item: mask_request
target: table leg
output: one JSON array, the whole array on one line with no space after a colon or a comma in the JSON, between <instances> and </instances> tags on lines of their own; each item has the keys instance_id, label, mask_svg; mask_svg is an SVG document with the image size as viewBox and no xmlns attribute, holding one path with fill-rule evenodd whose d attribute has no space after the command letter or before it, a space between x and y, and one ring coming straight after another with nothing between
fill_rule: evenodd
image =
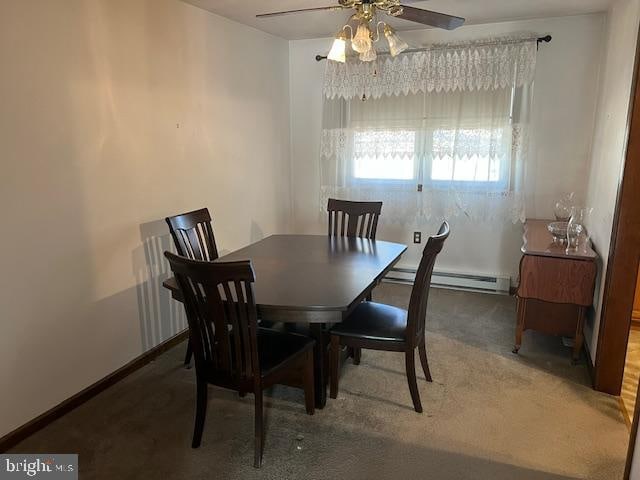
<instances>
[{"instance_id":1,"label":"table leg","mask_svg":"<svg viewBox=\"0 0 640 480\"><path fill-rule=\"evenodd\" d=\"M314 349L314 369L315 391L315 402L316 408L322 409L326 403L326 371L325 366L326 346L324 340L324 324L318 323L310 323L310 332L312 337L316 342Z\"/></svg>"},{"instance_id":2,"label":"table leg","mask_svg":"<svg viewBox=\"0 0 640 480\"><path fill-rule=\"evenodd\" d=\"M584 326L584 322L586 314L586 308L582 306L578 307L578 319L577 323L573 349L572 356L572 364L576 364L579 360L584 340L584 335L583 330Z\"/></svg>"}]
</instances>

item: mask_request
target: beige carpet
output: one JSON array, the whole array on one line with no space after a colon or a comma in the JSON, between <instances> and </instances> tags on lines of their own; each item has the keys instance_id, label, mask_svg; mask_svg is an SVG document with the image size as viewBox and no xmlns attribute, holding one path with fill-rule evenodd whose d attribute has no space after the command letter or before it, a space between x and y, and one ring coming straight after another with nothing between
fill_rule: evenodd
<instances>
[{"instance_id":1,"label":"beige carpet","mask_svg":"<svg viewBox=\"0 0 640 480\"><path fill-rule=\"evenodd\" d=\"M425 414L419 415L412 410L401 354L364 351L361 366L344 366L339 397L313 416L305 415L300 391L276 386L267 403L267 433L263 469L253 469L253 397L239 398L233 393L211 387L209 411L201 449L190 449L194 399L194 372L180 367L184 346L179 347L19 445L14 452L80 453L80 479L241 479L395 479L556 479L567 478L622 479L628 436L616 399L590 390L586 365L570 366L570 352L557 339L526 332L520 356L511 355L516 306L513 298L433 289L429 311L427 344L434 383L418 380ZM374 294L375 299L406 307L410 287L383 283Z\"/></svg>"}]
</instances>

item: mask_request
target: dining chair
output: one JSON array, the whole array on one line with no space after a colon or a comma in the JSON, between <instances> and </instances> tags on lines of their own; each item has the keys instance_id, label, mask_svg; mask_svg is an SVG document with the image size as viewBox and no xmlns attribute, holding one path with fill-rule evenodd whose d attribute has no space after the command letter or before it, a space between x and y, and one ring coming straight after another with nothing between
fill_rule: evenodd
<instances>
[{"instance_id":1,"label":"dining chair","mask_svg":"<svg viewBox=\"0 0 640 480\"><path fill-rule=\"evenodd\" d=\"M167 258L183 295L195 361L197 390L195 422L192 447L197 449L201 443L207 409L208 384L238 391L241 396L253 392L255 400L255 450L254 465L257 469L261 466L264 440L263 390L279 382L303 387L307 414L313 415L315 407L314 396L313 339L300 335L275 331L258 327L255 298L253 287L255 275L250 261L230 262L210 262L190 259L165 252Z\"/></svg>"},{"instance_id":2,"label":"dining chair","mask_svg":"<svg viewBox=\"0 0 640 480\"><path fill-rule=\"evenodd\" d=\"M331 237L357 237L375 240L377 230L378 220L381 213L383 202L363 202L334 199L330 198L327 205L328 217L328 235ZM356 365L360 364L361 358L361 348L349 349L349 355L353 357L353 361ZM366 298L367 302L372 300L372 295L370 291Z\"/></svg>"},{"instance_id":3,"label":"dining chair","mask_svg":"<svg viewBox=\"0 0 640 480\"><path fill-rule=\"evenodd\" d=\"M435 236L430 237L424 249L411 294L408 311L393 306L371 302L364 302L358 305L345 321L337 324L331 329L330 350L330 397L336 399L338 393L340 353L341 346L387 351L404 352L407 379L415 411L422 414L422 408L415 374L415 349L418 349L423 370L427 381L432 381L427 358L425 339L425 323L431 278L436 258L442 249L445 241L449 237L450 229L448 223L444 222Z\"/></svg>"},{"instance_id":4,"label":"dining chair","mask_svg":"<svg viewBox=\"0 0 640 480\"><path fill-rule=\"evenodd\" d=\"M177 251L178 255L192 259L201 260L212 261L218 258L218 253L214 235L211 223L211 217L207 208L201 209L165 218L167 223ZM191 364L192 352L191 342L188 342L185 356L184 365L188 367Z\"/></svg>"},{"instance_id":5,"label":"dining chair","mask_svg":"<svg viewBox=\"0 0 640 480\"><path fill-rule=\"evenodd\" d=\"M329 215L328 228L328 236L355 237L370 239L374 240L376 236L377 226L383 203L381 202L361 202L333 199L329 199L327 209Z\"/></svg>"}]
</instances>

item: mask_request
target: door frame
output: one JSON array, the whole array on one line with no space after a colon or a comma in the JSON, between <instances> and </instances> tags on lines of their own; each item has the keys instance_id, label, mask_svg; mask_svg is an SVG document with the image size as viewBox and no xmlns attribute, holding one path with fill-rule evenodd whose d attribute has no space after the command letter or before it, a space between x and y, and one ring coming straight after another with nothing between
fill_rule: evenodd
<instances>
[{"instance_id":1,"label":"door frame","mask_svg":"<svg viewBox=\"0 0 640 480\"><path fill-rule=\"evenodd\" d=\"M614 395L619 395L621 391L628 338L629 334L640 256L640 90L638 86L638 77L640 73L640 30L639 32L635 58L634 75L630 96L630 105L627 122L627 138L624 165L619 179L615 211L603 295L596 355L594 369L594 389Z\"/></svg>"}]
</instances>

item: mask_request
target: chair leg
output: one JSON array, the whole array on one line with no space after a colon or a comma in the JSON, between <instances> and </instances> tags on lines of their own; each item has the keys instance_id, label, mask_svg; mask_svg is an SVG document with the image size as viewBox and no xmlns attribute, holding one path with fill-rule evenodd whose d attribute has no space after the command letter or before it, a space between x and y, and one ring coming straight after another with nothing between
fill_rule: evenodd
<instances>
[{"instance_id":1,"label":"chair leg","mask_svg":"<svg viewBox=\"0 0 640 480\"><path fill-rule=\"evenodd\" d=\"M354 347L353 350L353 364L356 365L360 365L361 361L361 348L357 347Z\"/></svg>"},{"instance_id":2,"label":"chair leg","mask_svg":"<svg viewBox=\"0 0 640 480\"><path fill-rule=\"evenodd\" d=\"M189 339L187 342L187 348L185 356L184 363L185 368L189 368L191 367L192 353L192 349L191 344Z\"/></svg>"},{"instance_id":3,"label":"chair leg","mask_svg":"<svg viewBox=\"0 0 640 480\"><path fill-rule=\"evenodd\" d=\"M305 406L307 414L312 415L315 413L315 401L314 378L314 359L313 352L311 349L306 356L303 373L303 381L305 402Z\"/></svg>"},{"instance_id":4,"label":"chair leg","mask_svg":"<svg viewBox=\"0 0 640 480\"><path fill-rule=\"evenodd\" d=\"M197 387L196 412L194 431L192 443L192 448L196 448L200 447L206 415L208 386L207 382L197 380Z\"/></svg>"},{"instance_id":5,"label":"chair leg","mask_svg":"<svg viewBox=\"0 0 640 480\"><path fill-rule=\"evenodd\" d=\"M415 369L415 352L413 348L409 351L405 352L406 368L406 372L409 388L411 395L415 411L422 414L422 408L418 390Z\"/></svg>"},{"instance_id":6,"label":"chair leg","mask_svg":"<svg viewBox=\"0 0 640 480\"><path fill-rule=\"evenodd\" d=\"M339 377L340 349L340 337L336 335L331 335L330 356L330 396L333 400L337 398Z\"/></svg>"},{"instance_id":7,"label":"chair leg","mask_svg":"<svg viewBox=\"0 0 640 480\"><path fill-rule=\"evenodd\" d=\"M372 300L372 292L369 292L366 297L366 301L371 302Z\"/></svg>"},{"instance_id":8,"label":"chair leg","mask_svg":"<svg viewBox=\"0 0 640 480\"><path fill-rule=\"evenodd\" d=\"M427 358L426 347L424 338L419 346L419 353L424 374L428 382L432 382L432 378L431 376Z\"/></svg>"},{"instance_id":9,"label":"chair leg","mask_svg":"<svg viewBox=\"0 0 640 480\"><path fill-rule=\"evenodd\" d=\"M263 454L264 432L263 405L263 391L261 385L260 388L256 388L255 395L255 440L254 463L254 468L260 468L261 466Z\"/></svg>"}]
</instances>

